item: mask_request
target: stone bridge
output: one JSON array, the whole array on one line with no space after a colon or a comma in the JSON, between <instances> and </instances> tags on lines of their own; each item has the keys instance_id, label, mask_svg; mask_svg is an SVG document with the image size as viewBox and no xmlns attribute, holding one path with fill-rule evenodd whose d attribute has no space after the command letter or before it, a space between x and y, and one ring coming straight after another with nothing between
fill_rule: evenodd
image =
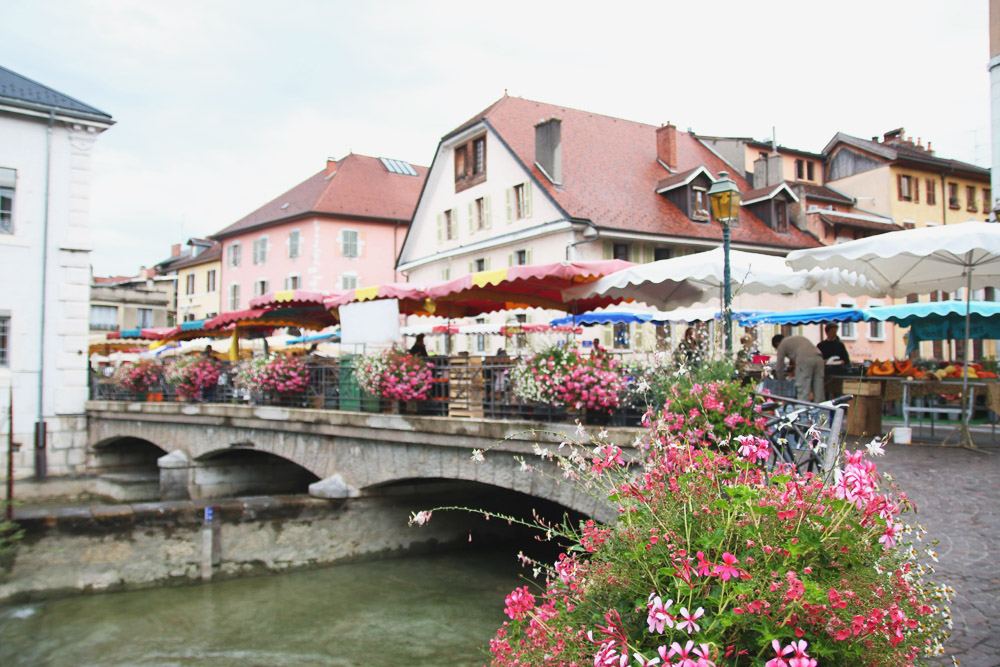
<instances>
[{"instance_id":1,"label":"stone bridge","mask_svg":"<svg viewBox=\"0 0 1000 667\"><path fill-rule=\"evenodd\" d=\"M575 425L352 412L220 404L136 403L88 401L88 440L87 471L122 481L144 469L147 483L158 484L160 499L210 498L252 493L292 491L307 485L312 496L335 498L380 495L386 487L449 480L476 482L542 498L601 520L613 519L609 506L564 480L555 465L533 454L536 444L553 451L576 430ZM607 428L610 439L627 450L635 436L635 428ZM486 451L483 462L473 461L472 452L477 449ZM523 473L519 456L538 470Z\"/></svg>"}]
</instances>

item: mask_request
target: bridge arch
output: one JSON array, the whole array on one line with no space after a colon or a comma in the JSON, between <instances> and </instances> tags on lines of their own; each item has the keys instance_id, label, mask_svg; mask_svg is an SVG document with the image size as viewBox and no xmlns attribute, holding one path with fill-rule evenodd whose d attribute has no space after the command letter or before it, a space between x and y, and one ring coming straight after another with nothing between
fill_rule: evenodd
<instances>
[{"instance_id":1,"label":"bridge arch","mask_svg":"<svg viewBox=\"0 0 1000 667\"><path fill-rule=\"evenodd\" d=\"M188 492L194 498L212 498L242 495L293 494L307 493L309 485L318 481L318 476L295 462L273 453L246 446L236 446L208 451L193 460L188 481Z\"/></svg>"}]
</instances>

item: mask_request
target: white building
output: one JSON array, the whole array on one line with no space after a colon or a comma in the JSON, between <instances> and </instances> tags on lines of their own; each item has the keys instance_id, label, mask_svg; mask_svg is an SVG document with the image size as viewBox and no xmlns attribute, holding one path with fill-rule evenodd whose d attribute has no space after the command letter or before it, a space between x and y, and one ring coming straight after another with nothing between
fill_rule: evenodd
<instances>
[{"instance_id":1,"label":"white building","mask_svg":"<svg viewBox=\"0 0 1000 667\"><path fill-rule=\"evenodd\" d=\"M15 476L25 476L36 472L64 474L82 470L85 439L84 413L88 381L89 254L91 249L88 214L91 154L96 138L114 123L110 115L0 66L0 286L0 392L2 448L6 460L9 400L13 395L13 432L22 449L16 457ZM48 436L36 444L34 434L42 423ZM0 476L7 477L4 464Z\"/></svg>"}]
</instances>

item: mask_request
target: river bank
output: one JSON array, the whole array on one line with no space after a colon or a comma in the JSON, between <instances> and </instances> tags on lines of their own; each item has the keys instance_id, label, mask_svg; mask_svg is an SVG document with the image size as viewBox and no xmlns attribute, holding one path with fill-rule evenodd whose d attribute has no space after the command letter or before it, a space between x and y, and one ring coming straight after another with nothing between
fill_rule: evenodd
<instances>
[{"instance_id":1,"label":"river bank","mask_svg":"<svg viewBox=\"0 0 1000 667\"><path fill-rule=\"evenodd\" d=\"M85 593L136 589L200 582L203 578L226 579L263 573L308 568L409 553L423 553L459 543L470 536L467 525L457 516L444 515L422 529L406 525L410 513L428 508L428 496L400 494L340 500L319 499L306 496L260 496L198 501L172 501L115 505L96 505L18 509L15 519L26 532L12 568L0 585L0 605ZM212 508L210 522L205 521L207 507ZM476 498L469 497L469 506L476 506Z\"/></svg>"}]
</instances>

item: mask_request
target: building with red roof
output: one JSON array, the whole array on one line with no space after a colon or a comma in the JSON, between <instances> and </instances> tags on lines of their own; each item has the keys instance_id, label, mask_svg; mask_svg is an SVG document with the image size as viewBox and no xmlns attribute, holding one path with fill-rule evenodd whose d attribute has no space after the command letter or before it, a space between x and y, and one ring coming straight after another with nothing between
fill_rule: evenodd
<instances>
[{"instance_id":1,"label":"building with red roof","mask_svg":"<svg viewBox=\"0 0 1000 667\"><path fill-rule=\"evenodd\" d=\"M427 168L388 158L375 158L352 153L339 160L329 159L324 169L212 236L221 246L221 313L246 308L251 298L268 292L293 289L323 290L349 288L398 280L393 264L409 225L427 173Z\"/></svg>"}]
</instances>

